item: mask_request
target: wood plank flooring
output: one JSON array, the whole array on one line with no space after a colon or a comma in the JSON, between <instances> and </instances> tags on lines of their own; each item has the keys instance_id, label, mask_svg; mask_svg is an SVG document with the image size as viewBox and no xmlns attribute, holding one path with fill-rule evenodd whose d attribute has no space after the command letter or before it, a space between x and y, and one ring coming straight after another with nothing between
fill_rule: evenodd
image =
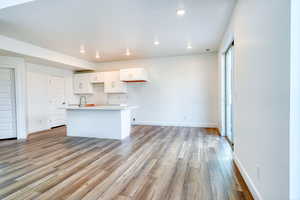
<instances>
[{"instance_id":1,"label":"wood plank flooring","mask_svg":"<svg viewBox=\"0 0 300 200\"><path fill-rule=\"evenodd\" d=\"M32 134L27 141L22 142L14 140L0 141L0 199L10 200L15 199L23 199L58 200L62 199L73 200L106 200L110 199L123 200L225 200L253 199L240 181L240 177L233 164L231 148L224 138L220 137L211 129L175 127L134 126L130 138L123 141L90 138L66 137L64 127L37 134Z\"/></svg>"}]
</instances>

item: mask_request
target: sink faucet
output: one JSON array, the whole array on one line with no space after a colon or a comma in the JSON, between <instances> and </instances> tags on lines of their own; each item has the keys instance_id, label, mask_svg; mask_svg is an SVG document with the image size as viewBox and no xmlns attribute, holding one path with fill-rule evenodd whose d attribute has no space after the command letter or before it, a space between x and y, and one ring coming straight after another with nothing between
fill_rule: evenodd
<instances>
[{"instance_id":1,"label":"sink faucet","mask_svg":"<svg viewBox=\"0 0 300 200\"><path fill-rule=\"evenodd\" d=\"M86 105L87 104L87 100L86 96L80 96L79 105L79 107L82 107Z\"/></svg>"}]
</instances>

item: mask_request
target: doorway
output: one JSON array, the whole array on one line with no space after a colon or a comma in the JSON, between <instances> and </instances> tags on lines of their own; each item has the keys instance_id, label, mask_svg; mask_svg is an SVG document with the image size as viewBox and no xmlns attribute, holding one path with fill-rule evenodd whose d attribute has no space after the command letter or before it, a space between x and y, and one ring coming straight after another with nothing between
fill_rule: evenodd
<instances>
[{"instance_id":1,"label":"doorway","mask_svg":"<svg viewBox=\"0 0 300 200\"><path fill-rule=\"evenodd\" d=\"M1 68L0 71L0 139L4 139L17 138L16 117L16 105L15 84L15 74L14 69L6 68Z\"/></svg>"},{"instance_id":2,"label":"doorway","mask_svg":"<svg viewBox=\"0 0 300 200\"><path fill-rule=\"evenodd\" d=\"M233 93L233 81L234 61L234 43L233 41L225 53L225 136L233 147L234 143L234 139L233 124L233 97L232 99Z\"/></svg>"},{"instance_id":3,"label":"doorway","mask_svg":"<svg viewBox=\"0 0 300 200\"><path fill-rule=\"evenodd\" d=\"M51 128L64 125L66 124L66 113L64 109L61 108L65 106L65 80L63 77L51 76L50 75L48 82L48 97L50 105L49 106L49 127Z\"/></svg>"}]
</instances>

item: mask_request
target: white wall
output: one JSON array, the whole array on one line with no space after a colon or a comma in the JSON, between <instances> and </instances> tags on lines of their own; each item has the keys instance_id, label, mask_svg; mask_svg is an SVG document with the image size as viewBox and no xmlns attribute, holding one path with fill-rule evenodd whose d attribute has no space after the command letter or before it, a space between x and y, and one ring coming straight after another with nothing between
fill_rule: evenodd
<instances>
[{"instance_id":1,"label":"white wall","mask_svg":"<svg viewBox=\"0 0 300 200\"><path fill-rule=\"evenodd\" d=\"M128 104L133 105L138 105L139 109L135 110L132 117L136 119L136 123L141 124L168 125L193 126L217 126L217 55L213 54L209 55L180 56L174 57L149 59L107 63L98 64L97 70L99 71L135 67L144 67L148 71L150 82L146 83L130 83L129 86L128 94L124 96L114 95L109 95L109 102L117 102L118 98L121 98L121 102L128 98ZM89 102L93 104L98 102Z\"/></svg>"},{"instance_id":2,"label":"white wall","mask_svg":"<svg viewBox=\"0 0 300 200\"><path fill-rule=\"evenodd\" d=\"M292 0L291 13L291 105L290 138L290 190L291 200L300 200L300 55L300 25L299 21L300 17L300 0Z\"/></svg>"},{"instance_id":3,"label":"white wall","mask_svg":"<svg viewBox=\"0 0 300 200\"><path fill-rule=\"evenodd\" d=\"M65 80L65 95L67 103L78 103L78 99L73 94L73 81L72 76L73 72L70 70L55 68L56 67L45 66L29 63L26 64L27 70L27 104L28 102L27 111L27 125L28 133L30 133L48 129L49 127L48 123L49 117L49 110L48 87L48 76L54 76L63 77Z\"/></svg>"},{"instance_id":4,"label":"white wall","mask_svg":"<svg viewBox=\"0 0 300 200\"><path fill-rule=\"evenodd\" d=\"M276 0L271 1L251 0L239 0L232 21L233 25L228 27L230 33L225 35L222 45L219 49L224 49L224 45L230 36L234 36L235 42L235 93L234 99L235 103L234 111L235 155L235 159L256 199L275 200L285 200L289 199L289 114L290 100L289 96L290 80L290 22L289 18L290 14L290 5L289 1Z\"/></svg>"}]
</instances>

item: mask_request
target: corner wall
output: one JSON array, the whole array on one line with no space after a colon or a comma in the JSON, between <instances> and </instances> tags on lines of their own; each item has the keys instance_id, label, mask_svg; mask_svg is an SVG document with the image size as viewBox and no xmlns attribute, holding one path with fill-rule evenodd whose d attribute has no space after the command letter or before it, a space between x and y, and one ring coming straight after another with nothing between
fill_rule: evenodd
<instances>
[{"instance_id":1,"label":"corner wall","mask_svg":"<svg viewBox=\"0 0 300 200\"><path fill-rule=\"evenodd\" d=\"M27 62L26 65L27 92L27 132L30 133L36 132L49 129L49 116L50 106L48 97L49 93L49 85L48 81L50 76L55 76L64 78L65 82L65 100L67 104L78 103L77 98L73 93L73 70L62 69L54 67L37 64L33 64Z\"/></svg>"},{"instance_id":2,"label":"corner wall","mask_svg":"<svg viewBox=\"0 0 300 200\"><path fill-rule=\"evenodd\" d=\"M240 0L237 4L232 20L232 24L224 37L220 50L224 49L229 36L234 36L235 44L234 104L234 108L235 158L238 165L255 198L255 199L274 200L289 200L289 128L290 104L290 2L279 0L268 1L254 0Z\"/></svg>"}]
</instances>

